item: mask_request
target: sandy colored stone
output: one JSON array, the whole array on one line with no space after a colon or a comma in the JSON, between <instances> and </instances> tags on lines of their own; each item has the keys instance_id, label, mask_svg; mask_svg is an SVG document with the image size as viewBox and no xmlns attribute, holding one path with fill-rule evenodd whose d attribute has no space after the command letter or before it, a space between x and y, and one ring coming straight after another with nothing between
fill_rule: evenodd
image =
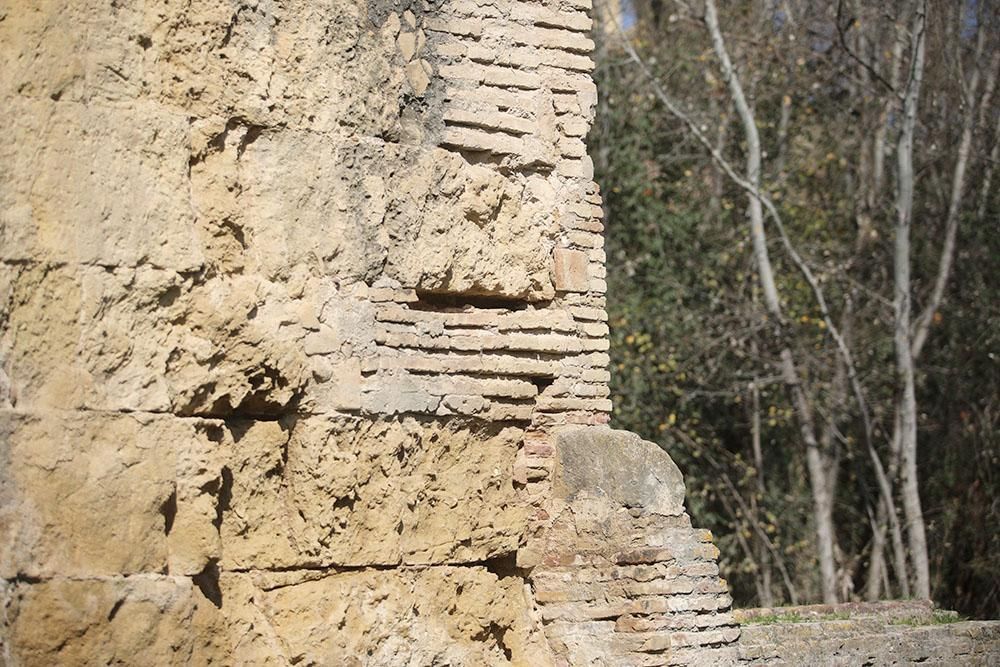
<instances>
[{"instance_id":1,"label":"sandy colored stone","mask_svg":"<svg viewBox=\"0 0 1000 667\"><path fill-rule=\"evenodd\" d=\"M280 275L300 263L340 279L374 281L381 273L405 287L437 292L472 293L543 299L553 295L546 265L547 209L541 202L525 201L523 184L512 182L485 167L469 165L451 152L331 141L311 133L278 132L261 134L239 154L238 145L210 154L192 168L196 200L204 202L205 224L216 230L238 229L245 246L235 255L217 249L214 256L225 266L257 267L269 274ZM297 162L300 154L312 156L306 167Z\"/></svg>"},{"instance_id":2,"label":"sandy colored stone","mask_svg":"<svg viewBox=\"0 0 1000 667\"><path fill-rule=\"evenodd\" d=\"M728 597L709 535L693 529L683 512L680 474L638 442L611 431L552 433L568 423L606 423L610 406L600 202L583 141L596 103L587 0L562 0L558 7L507 2L390 3L361 0L196 3L18 2L0 12L0 101L8 111L10 140L0 147L0 638L3 664L272 665L479 665L654 664L715 643L733 653Z\"/></svg>"},{"instance_id":3,"label":"sandy colored stone","mask_svg":"<svg viewBox=\"0 0 1000 667\"><path fill-rule=\"evenodd\" d=\"M397 45L403 58L407 61L411 60L416 53L417 41L416 33L410 32L401 32L397 38Z\"/></svg>"},{"instance_id":4,"label":"sandy colored stone","mask_svg":"<svg viewBox=\"0 0 1000 667\"><path fill-rule=\"evenodd\" d=\"M186 189L189 153L187 148L188 122L180 113L165 112L147 100L134 100L113 109L70 101L19 97L2 101L22 140L2 144L0 154L0 259L26 259L99 263L118 266L133 266L146 262L181 270L196 269L204 260L195 227L195 216L188 202L176 195Z\"/></svg>"},{"instance_id":5,"label":"sandy colored stone","mask_svg":"<svg viewBox=\"0 0 1000 667\"><path fill-rule=\"evenodd\" d=\"M229 111L261 126L292 123L324 132L352 126L371 134L391 128L399 107L397 96L404 77L392 64L395 34L368 23L366 3L358 0L292 1L252 8L222 3L192 5L172 0L153 4L110 5L41 3L7 14L2 35L6 90L29 96L81 100L147 97L197 116Z\"/></svg>"},{"instance_id":6,"label":"sandy colored stone","mask_svg":"<svg viewBox=\"0 0 1000 667\"><path fill-rule=\"evenodd\" d=\"M419 60L408 64L406 68L407 79L414 94L421 97L426 91L431 81L428 72L429 67L425 61Z\"/></svg>"},{"instance_id":7,"label":"sandy colored stone","mask_svg":"<svg viewBox=\"0 0 1000 667\"><path fill-rule=\"evenodd\" d=\"M0 344L15 406L38 408L86 408L104 410L172 411L184 414L225 414L237 411L259 414L281 410L301 392L307 380L305 359L299 339L304 333L286 311L291 309L287 288L250 275L205 280L195 276L151 268L49 267L26 264L4 272L0 293L7 295L0 309Z\"/></svg>"},{"instance_id":8,"label":"sandy colored stone","mask_svg":"<svg viewBox=\"0 0 1000 667\"><path fill-rule=\"evenodd\" d=\"M596 428L567 429L559 434L556 449L560 458L561 488L569 499L583 493L606 497L618 505L664 516L675 516L683 514L684 490L683 477L667 453L654 444L642 440L634 434L622 431Z\"/></svg>"},{"instance_id":9,"label":"sandy colored stone","mask_svg":"<svg viewBox=\"0 0 1000 667\"><path fill-rule=\"evenodd\" d=\"M142 665L243 664L286 666L296 664L337 665L553 665L545 640L528 612L530 602L518 577L501 578L482 567L434 567L417 570L339 572L291 572L279 578L267 575L226 574L200 585L188 578L159 576L77 581L62 579L34 584L4 584L3 593L6 611L2 630L8 664L30 667L57 664L117 664Z\"/></svg>"},{"instance_id":10,"label":"sandy colored stone","mask_svg":"<svg viewBox=\"0 0 1000 667\"><path fill-rule=\"evenodd\" d=\"M543 300L553 295L545 255L548 244L545 204L525 198L524 184L501 178L495 172L484 167L469 167L455 155L442 152L422 156L403 180L388 185L394 197L386 213L387 225L399 242L398 251L389 255L386 273L403 284L430 291L490 294ZM455 206L447 202L441 195L454 198Z\"/></svg>"},{"instance_id":11,"label":"sandy colored stone","mask_svg":"<svg viewBox=\"0 0 1000 667\"><path fill-rule=\"evenodd\" d=\"M589 285L588 266L589 262L587 256L582 251L559 247L553 250L554 283L556 288L561 291L582 292L587 291Z\"/></svg>"},{"instance_id":12,"label":"sandy colored stone","mask_svg":"<svg viewBox=\"0 0 1000 667\"><path fill-rule=\"evenodd\" d=\"M96 580L57 579L30 584L4 583L2 593L6 610L0 630L6 664L21 667L100 664L177 666L193 664L214 664L213 654L221 656L222 652L212 650L213 633L199 623L192 622L216 611L188 578L159 576L136 577Z\"/></svg>"},{"instance_id":13,"label":"sandy colored stone","mask_svg":"<svg viewBox=\"0 0 1000 667\"><path fill-rule=\"evenodd\" d=\"M232 424L233 443L227 466L231 479L221 523L224 569L279 568L312 565L369 565L422 564L478 561L514 552L526 531L528 509L518 500L512 484L512 467L521 436L519 429L489 425L433 422L407 418L396 420L332 420L315 418Z\"/></svg>"},{"instance_id":14,"label":"sandy colored stone","mask_svg":"<svg viewBox=\"0 0 1000 667\"><path fill-rule=\"evenodd\" d=\"M541 633L532 625L521 579L516 577L500 578L481 567L443 567L385 572L375 570L340 574L256 594L255 604L287 648L286 657L293 664L406 665L551 665Z\"/></svg>"},{"instance_id":15,"label":"sandy colored stone","mask_svg":"<svg viewBox=\"0 0 1000 667\"><path fill-rule=\"evenodd\" d=\"M355 411L361 409L362 403L361 396L363 380L362 376L360 359L352 358L344 361L335 366L333 372L336 390L332 403L337 409Z\"/></svg>"},{"instance_id":16,"label":"sandy colored stone","mask_svg":"<svg viewBox=\"0 0 1000 667\"><path fill-rule=\"evenodd\" d=\"M6 410L0 412L0 458L4 462L0 484L0 573L1 577L96 576L169 571L175 574L198 574L212 558L218 558L220 546L215 522L221 467L215 458L223 431L219 422L165 416L59 412L24 413Z\"/></svg>"},{"instance_id":17,"label":"sandy colored stone","mask_svg":"<svg viewBox=\"0 0 1000 667\"><path fill-rule=\"evenodd\" d=\"M6 143L0 154L0 253L6 257L96 262L109 265L133 265L144 262L187 271L223 252L214 246L239 244L218 221L201 219L214 205L195 182L203 177L203 164L215 151L242 150L260 134L298 127L333 136L362 134L399 135L404 73L392 65L394 41L365 20L366 4L344 0L322 3L296 1L250 9L218 3L191 7L181 1L129 6L42 3L7 12L0 28L0 65L5 73L0 93L20 141Z\"/></svg>"}]
</instances>

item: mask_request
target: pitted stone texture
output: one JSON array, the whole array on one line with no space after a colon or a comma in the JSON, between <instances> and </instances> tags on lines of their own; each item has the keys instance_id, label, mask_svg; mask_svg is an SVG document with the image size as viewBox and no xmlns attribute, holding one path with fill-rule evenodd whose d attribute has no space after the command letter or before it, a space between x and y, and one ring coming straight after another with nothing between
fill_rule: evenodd
<instances>
[{"instance_id":1,"label":"pitted stone texture","mask_svg":"<svg viewBox=\"0 0 1000 667\"><path fill-rule=\"evenodd\" d=\"M560 468L560 483L556 487L571 501L582 494L606 497L612 504L665 516L676 516L683 513L684 489L683 476L671 458L657 446L630 432L606 429L579 428L563 430L559 433L556 446Z\"/></svg>"},{"instance_id":2,"label":"pitted stone texture","mask_svg":"<svg viewBox=\"0 0 1000 667\"><path fill-rule=\"evenodd\" d=\"M0 97L20 139L0 145L0 260L50 260L132 266L145 262L185 270L197 269L205 259L195 227L195 215L186 197L177 197L188 189L188 122L182 113L166 112L149 100L130 100L113 109L66 100ZM5 55L10 42L0 35ZM0 31L10 30L9 21L2 21Z\"/></svg>"},{"instance_id":3,"label":"pitted stone texture","mask_svg":"<svg viewBox=\"0 0 1000 667\"><path fill-rule=\"evenodd\" d=\"M236 411L264 414L284 410L302 390L307 380L306 359L295 339L305 334L301 327L287 326L293 322L287 286L270 283L252 275L210 279L147 267L110 269L87 266L51 267L27 264L5 267L0 276L0 347L11 386L12 404L28 408L84 408L101 410L170 411L186 414L225 414Z\"/></svg>"},{"instance_id":4,"label":"pitted stone texture","mask_svg":"<svg viewBox=\"0 0 1000 667\"><path fill-rule=\"evenodd\" d=\"M184 664L551 664L540 615L514 559L548 495L555 462L547 430L569 423L604 423L609 416L601 203L583 141L595 102L586 0L494 3L345 0L163 2L14 3L0 21L0 100L11 113L10 140L0 148L0 434L4 597L3 659L13 665L101 663ZM557 247L578 253L579 292L556 290L552 251ZM600 550L592 522L581 521L586 543ZM646 545L621 525L613 531L626 544Z\"/></svg>"},{"instance_id":5,"label":"pitted stone texture","mask_svg":"<svg viewBox=\"0 0 1000 667\"><path fill-rule=\"evenodd\" d=\"M2 80L0 98L16 125L9 129L20 138L0 149L0 257L131 266L146 262L179 270L192 270L206 261L234 261L224 255L239 253L239 229L205 216L218 205L204 197L199 183L212 156L227 149L241 153L260 135L301 129L327 137L366 135L398 140L406 78L395 62L395 32L370 25L364 2L287 0L279 3L124 3L34 3L6 14L0 28ZM217 175L231 187L239 187L237 174Z\"/></svg>"},{"instance_id":6,"label":"pitted stone texture","mask_svg":"<svg viewBox=\"0 0 1000 667\"><path fill-rule=\"evenodd\" d=\"M23 413L6 410L0 411L0 537L0 576L9 579L19 576L42 578L57 576L106 576L167 571L177 574L197 574L219 555L220 545L215 520L221 469L215 459L223 431L219 422L159 415L126 415L62 412Z\"/></svg>"},{"instance_id":7,"label":"pitted stone texture","mask_svg":"<svg viewBox=\"0 0 1000 667\"><path fill-rule=\"evenodd\" d=\"M214 616L215 608L198 591L190 578L152 575L115 578L79 580L60 578L34 583L4 582L2 590L5 612L0 629L0 642L6 664L12 667L42 667L48 665L116 664L121 665L161 665L210 664L212 633L199 626L204 615Z\"/></svg>"},{"instance_id":8,"label":"pitted stone texture","mask_svg":"<svg viewBox=\"0 0 1000 667\"><path fill-rule=\"evenodd\" d=\"M265 280L256 274L207 277L149 267L108 269L97 266L0 265L0 353L5 354L4 403L24 408L75 408L161 412L211 416L272 415L294 410L315 414L362 410L373 413L475 414L484 419L531 419L532 415L611 410L607 395L606 348L605 327L571 317L566 311L428 307L378 309L367 299L371 291L363 285L338 286L332 278L312 275L302 266L283 280ZM447 396L478 396L489 400L478 412L448 408L441 400ZM524 376L554 379L542 392ZM524 352L544 354L542 358L524 357ZM487 352L472 357L467 351Z\"/></svg>"},{"instance_id":9,"label":"pitted stone texture","mask_svg":"<svg viewBox=\"0 0 1000 667\"><path fill-rule=\"evenodd\" d=\"M367 420L289 419L279 422L185 419L164 415L3 411L0 415L0 455L4 463L0 575L4 577L99 576L161 572L197 575L218 560L223 570L288 569L297 567L459 563L486 560L512 554L523 541L529 509L518 499L511 480L522 431L512 427L434 423L411 419L380 423Z\"/></svg>"},{"instance_id":10,"label":"pitted stone texture","mask_svg":"<svg viewBox=\"0 0 1000 667\"><path fill-rule=\"evenodd\" d=\"M323 133L348 132L391 136L397 129L404 76L395 62L397 25L375 26L369 19L365 0L286 0L248 5L232 2L195 4L170 0L156 3L34 3L28 8L8 12L0 30L0 39L5 45L0 62L5 73L0 94L88 103L100 100L116 102L145 98L169 108L198 118L221 113L257 126L296 126Z\"/></svg>"},{"instance_id":11,"label":"pitted stone texture","mask_svg":"<svg viewBox=\"0 0 1000 667\"><path fill-rule=\"evenodd\" d=\"M519 664L544 666L551 663L540 631L527 612L529 605L520 578L499 578L482 567L437 567L424 569L374 570L337 574L268 590L267 576L253 577L232 596L253 594L253 603L235 607L253 609L282 642L285 664L406 665L496 665ZM234 577L223 579L223 596Z\"/></svg>"},{"instance_id":12,"label":"pitted stone texture","mask_svg":"<svg viewBox=\"0 0 1000 667\"><path fill-rule=\"evenodd\" d=\"M201 580L201 589L189 578L152 575L82 580L58 579L37 583L4 583L2 592L5 611L0 633L6 664L23 666L103 664L154 665L231 664L285 667L295 664L366 666L407 665L487 665L528 664L544 667L554 664L539 627L529 614L521 579L501 578L482 567L438 567L422 569L369 570L341 573L334 571L292 571L281 573L222 574L217 580Z\"/></svg>"},{"instance_id":13,"label":"pitted stone texture","mask_svg":"<svg viewBox=\"0 0 1000 667\"><path fill-rule=\"evenodd\" d=\"M229 422L233 442L226 463L231 480L221 518L224 569L283 568L307 566L423 564L480 561L515 552L526 530L528 509L519 501L512 483L512 468L522 435L520 429L498 426L431 422L407 418L398 421L289 419L278 422Z\"/></svg>"},{"instance_id":14,"label":"pitted stone texture","mask_svg":"<svg viewBox=\"0 0 1000 667\"><path fill-rule=\"evenodd\" d=\"M202 224L216 241L209 253L223 267L257 270L269 276L283 276L292 265L310 266L314 271L348 281L372 282L382 276L406 288L445 293L481 294L541 300L554 294L548 269L550 206L545 200L541 178L507 179L488 167L470 165L455 154L439 149L412 148L372 141L357 142L336 140L310 132L262 131L245 143L253 128L229 127L230 138L219 148L216 138L227 131L224 127L205 127L203 157L191 167L192 195L202 215ZM226 249L221 241L238 229L240 242ZM305 167L297 160L300 155L312 156Z\"/></svg>"}]
</instances>

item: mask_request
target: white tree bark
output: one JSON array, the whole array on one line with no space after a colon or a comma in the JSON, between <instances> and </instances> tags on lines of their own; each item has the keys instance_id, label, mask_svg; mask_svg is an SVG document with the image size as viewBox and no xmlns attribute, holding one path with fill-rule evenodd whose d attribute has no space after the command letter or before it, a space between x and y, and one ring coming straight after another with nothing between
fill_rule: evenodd
<instances>
[{"instance_id":1,"label":"white tree bark","mask_svg":"<svg viewBox=\"0 0 1000 667\"><path fill-rule=\"evenodd\" d=\"M883 585L887 594L890 592L887 574L883 569L885 563L884 552L887 528L891 529L895 574L901 598L910 598L909 571L904 543L895 503L887 502L884 494L879 502L874 533L870 567L866 584L866 599L875 600L880 598L880 592ZM900 456L900 429L899 410L894 417L893 435L890 444L890 452L889 467L887 475L889 479L895 479L898 471Z\"/></svg>"},{"instance_id":2,"label":"white tree bark","mask_svg":"<svg viewBox=\"0 0 1000 667\"><path fill-rule=\"evenodd\" d=\"M762 500L766 495L766 481L764 475L764 464L763 453L761 444L760 391L756 376L750 386L751 398L751 430L752 448L756 473L756 480L757 494ZM759 575L757 579L759 602L761 606L770 607L774 605L774 598L772 584L770 555L762 541L758 538L757 542L759 546L757 560L759 568ZM755 515L760 516L758 505L755 501L750 507L755 511Z\"/></svg>"},{"instance_id":3,"label":"white tree bark","mask_svg":"<svg viewBox=\"0 0 1000 667\"><path fill-rule=\"evenodd\" d=\"M875 600L881 598L881 589L884 584L886 593L890 594L887 572L883 570L885 563L884 553L887 529L891 530L893 549L894 572L901 597L910 598L909 568L896 506L893 497L883 495L878 505L866 590L866 599ZM903 56L908 32L905 22L896 24L891 56L889 80L892 89L883 104L876 133L873 160L873 184L869 192L868 210L874 211L883 189L885 170L885 156L890 114L898 108L899 100L896 92L901 84ZM894 420L894 426L891 441L888 478L895 481L899 465L899 413L898 408ZM904 8L904 16L912 13L912 7L908 3Z\"/></svg>"},{"instance_id":4,"label":"white tree bark","mask_svg":"<svg viewBox=\"0 0 1000 667\"><path fill-rule=\"evenodd\" d=\"M910 237L913 219L913 194L914 188L913 147L925 53L926 0L922 0L916 4L912 25L910 74L904 97L902 126L897 147L896 237L894 247L894 340L897 374L901 387L899 404L902 487L901 491L910 553L914 571L914 593L921 598L930 598L929 565L925 525L921 505L917 467L917 414L914 361L911 352L911 282Z\"/></svg>"},{"instance_id":5,"label":"white tree bark","mask_svg":"<svg viewBox=\"0 0 1000 667\"><path fill-rule=\"evenodd\" d=\"M806 448L806 457L813 499L814 515L823 599L825 603L837 603L835 553L835 531L833 519L833 489L828 478L828 471L817 441L815 425L810 403L802 386L790 347L783 339L781 355L781 371L796 409L802 438ZM706 0L705 22L710 34L723 76L742 124L747 144L746 180L756 194L761 191L761 144L753 112L749 105L726 48L719 24L714 0ZM761 198L752 194L747 198L751 237L766 308L781 329L783 315L773 270L768 251Z\"/></svg>"},{"instance_id":6,"label":"white tree bark","mask_svg":"<svg viewBox=\"0 0 1000 667\"><path fill-rule=\"evenodd\" d=\"M887 504L893 508L891 480L886 475L880 459L874 448L871 437L872 429L867 404L852 355L830 314L822 287L810 268L796 250L784 229L780 214L772 200L757 187L739 174L717 149L702 129L666 92L638 54L620 24L615 24L625 51L648 79L652 90L668 112L682 122L709 153L715 163L730 180L762 204L774 222L783 246L793 263L803 276L814 296L824 322L846 366L849 382L863 422L867 447L879 485L880 493ZM780 301L775 299L770 302L778 306L775 325L781 330ZM802 391L801 386L797 384L789 389L793 396L793 403L798 404L794 396L795 390ZM759 246L767 253L766 236ZM773 271L765 274L770 277L773 285ZM787 580L787 574L782 570L782 574ZM762 534L762 539L766 541L766 534ZM775 561L781 570L780 562Z\"/></svg>"}]
</instances>

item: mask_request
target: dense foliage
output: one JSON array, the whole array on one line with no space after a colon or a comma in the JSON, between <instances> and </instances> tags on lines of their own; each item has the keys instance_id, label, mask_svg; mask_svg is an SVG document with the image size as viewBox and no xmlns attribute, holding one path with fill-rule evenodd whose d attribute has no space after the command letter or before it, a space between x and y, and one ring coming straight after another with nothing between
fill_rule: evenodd
<instances>
[{"instance_id":1,"label":"dense foliage","mask_svg":"<svg viewBox=\"0 0 1000 667\"><path fill-rule=\"evenodd\" d=\"M778 345L764 307L746 220L747 195L720 171L683 123L667 112L640 68L621 47L621 35L607 19L600 29L597 75L601 99L590 145L606 207L614 423L661 444L686 473L690 509L696 522L714 530L736 603L743 606L819 599L812 502L795 411L777 370ZM803 2L734 3L722 12L722 25L755 111L764 149L763 186L780 208L791 240L820 279L834 319L849 342L872 414L874 447L888 461L898 387L892 356L894 121L888 79L902 3L848 3L854 13L835 3ZM933 598L970 616L1000 616L1000 296L1000 198L990 184L998 114L994 98L982 100L961 208L954 267L917 370L920 487L929 540ZM819 424L821 444L836 470L835 518L839 599L864 597L878 494L858 412L847 388L844 369L811 290L771 232L770 247L794 347ZM996 68L991 39L976 52L977 30L999 32L992 3L931 3L928 18L929 59L918 121L913 259L915 309L926 303L938 270L961 123L963 87L971 67ZM638 3L625 14L629 39L664 89L688 112L732 164L741 164L746 147L697 8L681 3ZM873 141L885 149L884 178L872 170ZM883 584L881 596L902 594L897 586Z\"/></svg>"}]
</instances>

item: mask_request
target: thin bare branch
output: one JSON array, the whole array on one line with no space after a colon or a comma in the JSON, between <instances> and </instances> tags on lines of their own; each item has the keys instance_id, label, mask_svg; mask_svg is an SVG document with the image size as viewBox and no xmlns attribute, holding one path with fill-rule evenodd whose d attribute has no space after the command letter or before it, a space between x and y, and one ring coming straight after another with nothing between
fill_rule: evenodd
<instances>
[{"instance_id":1,"label":"thin bare branch","mask_svg":"<svg viewBox=\"0 0 1000 667\"><path fill-rule=\"evenodd\" d=\"M866 70L874 79L891 92L896 93L894 86L877 72L878 71L869 63L856 54L847 44L846 35L843 18L844 0L838 0L835 22L841 47L848 56ZM855 19L851 18L848 23L853 23Z\"/></svg>"},{"instance_id":2,"label":"thin bare branch","mask_svg":"<svg viewBox=\"0 0 1000 667\"><path fill-rule=\"evenodd\" d=\"M963 118L963 128L953 175L949 205L947 213L945 239L941 252L937 274L929 301L914 324L911 347L911 354L914 359L918 359L927 339L934 316L940 308L950 276L956 245L956 240L965 185L965 179L973 138L977 113L976 97L981 76L979 62L982 57L986 31L980 29L970 78L966 86L968 93ZM1000 52L993 54L981 102L984 107L989 104L995 86L997 69L1000 65Z\"/></svg>"}]
</instances>

